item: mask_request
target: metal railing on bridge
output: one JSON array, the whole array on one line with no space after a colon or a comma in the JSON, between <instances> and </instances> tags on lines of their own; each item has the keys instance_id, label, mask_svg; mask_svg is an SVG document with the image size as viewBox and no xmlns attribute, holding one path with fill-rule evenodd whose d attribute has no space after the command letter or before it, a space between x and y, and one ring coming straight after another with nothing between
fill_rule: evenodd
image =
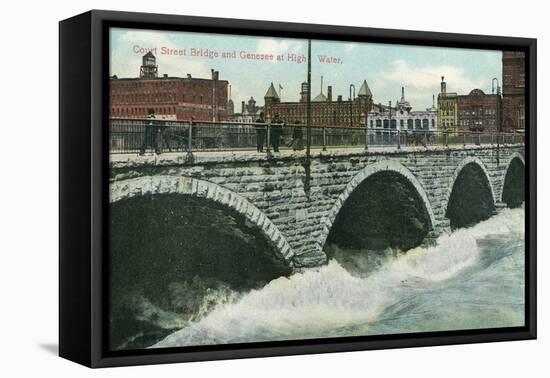
<instances>
[{"instance_id":1,"label":"metal railing on bridge","mask_svg":"<svg viewBox=\"0 0 550 378\"><path fill-rule=\"evenodd\" d=\"M235 150L256 150L260 149L264 152L273 152L277 150L300 150L306 147L306 126L302 124L251 123L192 121L172 121L152 119L110 119L110 153L139 153L154 152L158 154L166 152L220 151ZM453 131L438 131L421 129L413 130L404 130L385 128L342 127L311 127L311 148L326 150L353 148L425 146L488 145L524 143L524 135L520 133Z\"/></svg>"}]
</instances>

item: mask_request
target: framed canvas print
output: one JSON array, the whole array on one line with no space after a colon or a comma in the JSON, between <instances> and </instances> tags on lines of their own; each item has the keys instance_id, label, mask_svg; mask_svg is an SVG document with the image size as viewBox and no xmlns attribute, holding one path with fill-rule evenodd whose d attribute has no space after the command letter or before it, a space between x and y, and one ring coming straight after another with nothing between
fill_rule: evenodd
<instances>
[{"instance_id":1,"label":"framed canvas print","mask_svg":"<svg viewBox=\"0 0 550 378\"><path fill-rule=\"evenodd\" d=\"M528 339L536 337L535 159L536 137L536 40L532 39L102 11L92 11L60 22L60 356L95 367Z\"/></svg>"}]
</instances>

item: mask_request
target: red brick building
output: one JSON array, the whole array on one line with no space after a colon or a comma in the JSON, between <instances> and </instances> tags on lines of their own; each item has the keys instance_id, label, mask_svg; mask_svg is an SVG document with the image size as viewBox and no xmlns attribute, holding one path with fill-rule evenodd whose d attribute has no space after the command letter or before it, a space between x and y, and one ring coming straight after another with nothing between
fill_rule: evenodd
<instances>
[{"instance_id":1,"label":"red brick building","mask_svg":"<svg viewBox=\"0 0 550 378\"><path fill-rule=\"evenodd\" d=\"M163 76L158 78L155 56L149 52L143 58L143 63L140 69L140 76L136 78L119 78L113 75L110 79L110 118L146 118L149 114L154 113L157 119L178 120L189 120L193 118L198 121L227 121L228 85L228 81L219 79L219 73L213 70L211 79L194 78L190 75L184 78Z\"/></svg>"},{"instance_id":2,"label":"red brick building","mask_svg":"<svg viewBox=\"0 0 550 378\"><path fill-rule=\"evenodd\" d=\"M516 131L523 132L525 128L525 53L516 51L503 51L502 59L503 75L503 130L508 131Z\"/></svg>"},{"instance_id":3,"label":"red brick building","mask_svg":"<svg viewBox=\"0 0 550 378\"><path fill-rule=\"evenodd\" d=\"M311 123L313 127L327 126L334 127L347 127L351 126L356 127L364 126L367 119L368 113L374 110L379 110L379 106L373 105L372 94L365 79L356 97L352 100L343 100L341 95L334 101L331 86L327 86L327 94L325 95L322 88L320 93L311 100ZM307 124L307 107L308 83L302 83L299 100L295 102L281 102L278 94L272 82L264 98L265 102L265 114L267 119L272 119L277 113L283 122L291 124L298 120L302 124Z\"/></svg>"},{"instance_id":4,"label":"red brick building","mask_svg":"<svg viewBox=\"0 0 550 378\"><path fill-rule=\"evenodd\" d=\"M481 89L474 89L467 95L457 95L458 127L458 131L475 131L496 132L499 126L502 103L501 98L499 94L485 94Z\"/></svg>"}]
</instances>

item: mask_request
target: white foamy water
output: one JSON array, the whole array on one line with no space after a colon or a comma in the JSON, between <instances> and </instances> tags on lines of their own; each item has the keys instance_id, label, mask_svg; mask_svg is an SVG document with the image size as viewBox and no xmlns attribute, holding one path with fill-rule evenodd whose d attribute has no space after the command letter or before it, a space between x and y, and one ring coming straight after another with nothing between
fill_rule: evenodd
<instances>
[{"instance_id":1,"label":"white foamy water","mask_svg":"<svg viewBox=\"0 0 550 378\"><path fill-rule=\"evenodd\" d=\"M254 290L240 296L233 302L221 304L206 316L169 335L151 347L166 347L297 339L438 330L517 326L523 325L524 281L524 209L504 209L497 215L470 228L462 229L439 237L435 246L416 248L388 259L377 269L364 278L353 276L334 260L320 268L275 279L259 290Z\"/></svg>"}]
</instances>

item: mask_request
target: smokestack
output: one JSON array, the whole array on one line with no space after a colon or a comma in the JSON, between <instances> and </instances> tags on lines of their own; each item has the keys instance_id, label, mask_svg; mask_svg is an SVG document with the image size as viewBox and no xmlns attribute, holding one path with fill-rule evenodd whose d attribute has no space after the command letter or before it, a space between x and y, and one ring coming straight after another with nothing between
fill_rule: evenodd
<instances>
[{"instance_id":1,"label":"smokestack","mask_svg":"<svg viewBox=\"0 0 550 378\"><path fill-rule=\"evenodd\" d=\"M303 82L301 85L300 100L300 102L307 102L307 96L309 91L309 87L307 82Z\"/></svg>"},{"instance_id":2,"label":"smokestack","mask_svg":"<svg viewBox=\"0 0 550 378\"><path fill-rule=\"evenodd\" d=\"M215 71L214 69L211 69L212 80L218 80L219 78L219 71Z\"/></svg>"},{"instance_id":3,"label":"smokestack","mask_svg":"<svg viewBox=\"0 0 550 378\"><path fill-rule=\"evenodd\" d=\"M332 100L332 86L328 86L327 91L327 97L329 102L333 101Z\"/></svg>"},{"instance_id":4,"label":"smokestack","mask_svg":"<svg viewBox=\"0 0 550 378\"><path fill-rule=\"evenodd\" d=\"M441 93L444 95L446 95L446 84L444 80L444 76L442 76L441 79Z\"/></svg>"},{"instance_id":5,"label":"smokestack","mask_svg":"<svg viewBox=\"0 0 550 378\"><path fill-rule=\"evenodd\" d=\"M342 95L338 95L337 100L338 102L342 102Z\"/></svg>"},{"instance_id":6,"label":"smokestack","mask_svg":"<svg viewBox=\"0 0 550 378\"><path fill-rule=\"evenodd\" d=\"M241 114L244 114L245 112L245 101L242 101L241 104Z\"/></svg>"}]
</instances>

